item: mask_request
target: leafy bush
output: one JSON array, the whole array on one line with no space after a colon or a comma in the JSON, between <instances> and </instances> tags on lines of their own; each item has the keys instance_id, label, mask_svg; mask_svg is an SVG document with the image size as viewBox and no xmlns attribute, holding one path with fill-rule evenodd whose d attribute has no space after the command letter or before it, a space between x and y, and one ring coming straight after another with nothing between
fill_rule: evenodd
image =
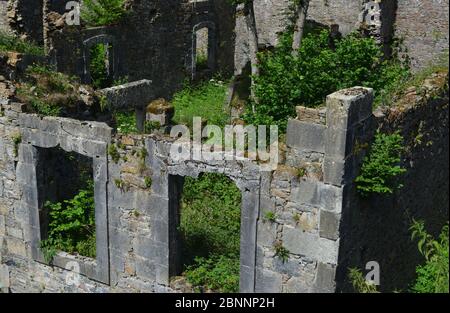
<instances>
[{"instance_id":1,"label":"leafy bush","mask_svg":"<svg viewBox=\"0 0 450 313\"><path fill-rule=\"evenodd\" d=\"M192 127L193 117L200 117L205 120L210 124L221 126L226 125L229 117L224 107L227 91L227 86L222 82L214 79L207 82L204 82L197 86L193 86L189 85L179 92L175 94L172 103L175 108L174 122Z\"/></svg>"},{"instance_id":2,"label":"leafy bush","mask_svg":"<svg viewBox=\"0 0 450 313\"><path fill-rule=\"evenodd\" d=\"M364 160L361 170L361 174L355 180L358 192L363 196L367 196L371 194L391 194L396 190L401 188L402 186L395 178L407 171L399 165L401 158L401 154L403 150L403 137L397 133L389 135L378 132L375 137L375 141L372 146L369 154Z\"/></svg>"},{"instance_id":3,"label":"leafy bush","mask_svg":"<svg viewBox=\"0 0 450 313\"><path fill-rule=\"evenodd\" d=\"M417 275L417 279L412 288L412 292L423 293L449 293L449 226L448 224L444 226L438 239L436 240L429 234L425 230L424 222L416 222L415 220L411 228L413 240L418 239L418 248L420 252L425 258L426 262L422 265L419 265L416 270Z\"/></svg>"},{"instance_id":4,"label":"leafy bush","mask_svg":"<svg viewBox=\"0 0 450 313\"><path fill-rule=\"evenodd\" d=\"M228 293L235 293L239 291L239 274L240 262L239 258L233 255L232 256L216 255L211 255L209 258L199 257L195 259L195 264L188 267L186 271L186 276L187 280L199 289L202 287L208 290L217 290Z\"/></svg>"},{"instance_id":5,"label":"leafy bush","mask_svg":"<svg viewBox=\"0 0 450 313\"><path fill-rule=\"evenodd\" d=\"M21 39L16 36L4 32L0 32L0 51L4 52L8 51L12 51L26 54L43 56L45 55L44 48L35 44Z\"/></svg>"},{"instance_id":6,"label":"leafy bush","mask_svg":"<svg viewBox=\"0 0 450 313\"><path fill-rule=\"evenodd\" d=\"M325 30L318 32L311 32L303 39L302 46L297 57L291 54L292 39L289 33L281 37L280 44L273 52L259 53L260 76L254 78L255 82L254 93L258 103L254 105L255 111L249 110L244 117L247 122L255 124L276 124L285 129L288 117L295 116L295 106L302 105L309 107L317 107L323 103L327 95L340 89L352 87L357 85L371 87L378 91L395 85L397 81L408 74L408 69L402 64L392 61L381 61L381 52L375 41L369 38L364 38L355 33L335 41L331 46L329 31Z\"/></svg>"},{"instance_id":7,"label":"leafy bush","mask_svg":"<svg viewBox=\"0 0 450 313\"><path fill-rule=\"evenodd\" d=\"M48 238L40 243L48 262L55 255L57 251L64 251L70 253L78 253L84 256L95 258L96 253L95 238L95 214L94 191L94 185L92 180L87 182L87 187L83 189L72 199L61 202L54 203L48 202L45 203L45 208L49 213L49 223Z\"/></svg>"},{"instance_id":8,"label":"leafy bush","mask_svg":"<svg viewBox=\"0 0 450 313\"><path fill-rule=\"evenodd\" d=\"M213 174L204 174L198 179L186 178L183 191L180 228L184 243L184 256L186 269L185 274L188 280L195 286L203 286L207 288L222 291L237 291L239 284L240 227L240 216L241 194L235 184L223 175Z\"/></svg>"},{"instance_id":9,"label":"leafy bush","mask_svg":"<svg viewBox=\"0 0 450 313\"><path fill-rule=\"evenodd\" d=\"M81 11L81 17L84 22L89 26L101 26L110 25L118 22L125 16L127 12L124 5L126 0L84 0Z\"/></svg>"}]
</instances>

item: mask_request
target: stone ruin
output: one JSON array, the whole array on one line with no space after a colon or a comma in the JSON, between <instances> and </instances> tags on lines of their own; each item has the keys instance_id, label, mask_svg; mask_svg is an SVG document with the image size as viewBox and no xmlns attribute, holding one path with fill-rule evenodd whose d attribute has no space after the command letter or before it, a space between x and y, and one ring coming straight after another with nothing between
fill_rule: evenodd
<instances>
[{"instance_id":1,"label":"stone ruin","mask_svg":"<svg viewBox=\"0 0 450 313\"><path fill-rule=\"evenodd\" d=\"M439 90L439 98L430 98L421 106L411 106L400 113L392 109L372 111L374 90L356 87L329 95L325 107L317 109L297 107L298 117L289 121L285 145L280 146L280 164L276 170L261 172L258 162L247 159L230 161L223 157L215 161L175 161L169 155L175 140L159 132L148 135L121 135L105 123L55 117L43 117L25 112L22 104L13 102L1 93L0 108L0 289L13 292L101 292L124 291L147 292L179 292L184 290L171 279L180 273L181 257L178 234L181 191L185 177L197 177L202 173L221 173L231 179L242 192L241 219L240 292L337 292L350 290L346 277L349 266L364 267L368 261L379 261L384 270L404 276L404 285L415 274L391 260L405 252L418 259L411 250L403 251L397 248L409 240L394 209L398 207L429 217L448 216L448 183L448 148L448 89ZM65 12L59 1L38 1L42 11L21 0L11 0L8 6L8 28L43 43L47 50L46 62L53 64L61 71L79 76L87 84L91 78L87 68L90 46L97 43L112 43L111 70L115 77L129 76L131 83L101 90L109 104L117 109L135 108L140 130L147 118L160 121L162 125L170 119L170 107L146 112L146 105L153 100L168 96L179 88L185 77L196 78L195 57L196 30L208 28L208 66L211 71L237 72L246 59L239 18L220 1L132 1L136 13L127 23L92 29L65 26L59 22ZM39 245L47 225L42 213L44 195L54 192L41 178L54 170L54 149L76 153L91 162L95 188L96 259L59 252L50 265L45 259ZM416 127L419 119L425 119L435 144L410 156L418 165L412 168L402 202L382 203L379 212L365 212L367 204L359 200L353 183L366 152L363 145L371 141L378 126L408 129ZM332 4L326 9L334 12L335 21L323 20L318 11L319 1L312 1L312 17L325 24L347 19L346 14L354 14L354 22L370 20L376 32L383 34L378 11L360 3L349 12ZM282 10L284 1L272 1L268 14L259 14L262 39L268 45L274 45L273 30L265 31L268 22ZM275 256L274 245L279 242L290 252L285 263ZM434 155L433 165L427 173L433 180L424 177L416 168L426 164L428 155ZM427 195L422 192L416 205L408 201L425 184L435 192ZM77 284L67 284L67 273L76 273L80 280ZM276 212L276 221L270 222L263 218L267 212ZM396 285L386 274L383 289ZM391 243L392 230L401 230L395 243ZM389 250L394 256L384 263L383 255ZM439 112L439 126L433 127L437 114L429 112ZM8 89L8 85L3 76L0 87ZM0 12L4 11L6 1L1 1ZM387 231L365 231L376 227ZM430 212L423 209L432 207L439 211ZM340 29L351 30L353 26L346 25ZM111 146L119 155L111 156ZM256 7L262 11L266 2ZM151 179L151 187L146 182L146 177ZM135 151L146 151L144 156Z\"/></svg>"}]
</instances>

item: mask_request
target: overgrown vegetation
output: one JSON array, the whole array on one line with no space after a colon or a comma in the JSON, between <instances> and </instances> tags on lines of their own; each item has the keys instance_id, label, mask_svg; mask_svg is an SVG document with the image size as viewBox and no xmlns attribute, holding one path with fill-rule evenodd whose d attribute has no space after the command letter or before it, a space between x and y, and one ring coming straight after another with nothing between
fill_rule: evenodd
<instances>
[{"instance_id":1,"label":"overgrown vegetation","mask_svg":"<svg viewBox=\"0 0 450 313\"><path fill-rule=\"evenodd\" d=\"M405 93L410 87L420 88L423 84L424 80L430 78L431 74L443 72L448 73L449 65L449 54L448 50L444 52L431 63L427 66L416 73L407 76L402 79L396 81L396 83L391 85L380 92L377 99L377 104L382 105L388 106L393 104L397 102Z\"/></svg>"},{"instance_id":2,"label":"overgrown vegetation","mask_svg":"<svg viewBox=\"0 0 450 313\"><path fill-rule=\"evenodd\" d=\"M138 132L137 127L136 115L134 111L126 112L119 112L119 111L114 113L114 117L116 122L117 131L122 134L131 134L136 133Z\"/></svg>"},{"instance_id":3,"label":"overgrown vegetation","mask_svg":"<svg viewBox=\"0 0 450 313\"><path fill-rule=\"evenodd\" d=\"M16 96L18 100L28 105L28 111L48 116L60 116L65 112L78 111L78 105L82 102L78 93L79 83L77 79L55 71L51 67L38 65L34 65L27 68L26 73L26 80L18 85Z\"/></svg>"},{"instance_id":4,"label":"overgrown vegetation","mask_svg":"<svg viewBox=\"0 0 450 313\"><path fill-rule=\"evenodd\" d=\"M114 83L108 72L109 63L108 56L108 51L110 48L110 44L98 44L91 47L90 52L91 57L89 66L89 70L91 75L92 82L92 86L97 89L101 89L111 87Z\"/></svg>"},{"instance_id":5,"label":"overgrown vegetation","mask_svg":"<svg viewBox=\"0 0 450 313\"><path fill-rule=\"evenodd\" d=\"M328 29L318 32L310 32L304 38L298 54L292 54L292 35L286 34L281 37L280 44L274 51L259 53L259 76L255 77L254 95L257 102L250 105L247 113L244 117L247 122L255 124L278 124L284 131L289 117L295 116L295 107L299 105L310 107L316 107L322 105L327 95L340 89L359 85L374 88L380 96L382 90L389 89L409 75L408 66L397 61L382 61L382 55L379 47L373 39L363 37L357 33L353 33L341 39L331 39Z\"/></svg>"},{"instance_id":6,"label":"overgrown vegetation","mask_svg":"<svg viewBox=\"0 0 450 313\"><path fill-rule=\"evenodd\" d=\"M412 240L418 240L418 249L425 259L425 263L417 266L416 270L417 278L410 289L411 292L418 293L449 293L449 227L448 223L443 227L438 239L436 239L426 231L424 221L414 221L410 229L412 232ZM378 293L377 286L365 280L360 269L354 268L349 269L348 277L356 292L361 293Z\"/></svg>"},{"instance_id":7,"label":"overgrown vegetation","mask_svg":"<svg viewBox=\"0 0 450 313\"><path fill-rule=\"evenodd\" d=\"M45 53L43 47L39 46L34 43L21 39L18 37L4 32L0 32L0 52L6 52L11 51L25 54L43 56Z\"/></svg>"},{"instance_id":8,"label":"overgrown vegetation","mask_svg":"<svg viewBox=\"0 0 450 313\"><path fill-rule=\"evenodd\" d=\"M363 162L360 175L355 180L358 192L364 197L366 197L372 194L391 194L402 187L397 178L400 175L407 171L400 164L401 158L401 154L403 150L403 138L400 134L396 133L390 135L379 132L375 135L375 139L368 156L366 156Z\"/></svg>"},{"instance_id":9,"label":"overgrown vegetation","mask_svg":"<svg viewBox=\"0 0 450 313\"><path fill-rule=\"evenodd\" d=\"M78 194L71 199L60 202L53 203L48 201L45 204L45 208L49 213L49 223L48 238L41 242L41 248L47 261L51 261L58 251L63 251L69 253L77 253L87 257L96 258L95 217L94 185L92 180L88 180L85 187L80 190Z\"/></svg>"},{"instance_id":10,"label":"overgrown vegetation","mask_svg":"<svg viewBox=\"0 0 450 313\"><path fill-rule=\"evenodd\" d=\"M213 79L207 82L203 82L196 86L188 85L182 90L174 95L172 104L175 108L174 122L178 124L184 124L192 128L193 118L196 117L200 117L209 124L220 126L223 126L227 124L229 117L224 107L227 91L227 85L223 82L217 79Z\"/></svg>"},{"instance_id":11,"label":"overgrown vegetation","mask_svg":"<svg viewBox=\"0 0 450 313\"><path fill-rule=\"evenodd\" d=\"M184 244L185 275L189 282L198 288L223 292L235 292L239 291L240 217L241 193L234 183L223 175L215 174L203 174L199 179L186 178L184 186L181 204L181 216L180 231L182 235Z\"/></svg>"},{"instance_id":12,"label":"overgrown vegetation","mask_svg":"<svg viewBox=\"0 0 450 313\"><path fill-rule=\"evenodd\" d=\"M376 285L369 282L363 277L363 274L360 269L355 268L351 268L348 273L348 277L357 293L379 293Z\"/></svg>"},{"instance_id":13,"label":"overgrown vegetation","mask_svg":"<svg viewBox=\"0 0 450 313\"><path fill-rule=\"evenodd\" d=\"M416 267L417 279L412 288L412 292L423 293L449 293L449 226L448 224L443 227L438 239L436 239L425 230L425 226L423 221L418 222L414 220L412 227L411 226L413 240L418 240L418 246L419 252L425 257L425 264Z\"/></svg>"},{"instance_id":14,"label":"overgrown vegetation","mask_svg":"<svg viewBox=\"0 0 450 313\"><path fill-rule=\"evenodd\" d=\"M104 26L113 24L118 23L121 19L125 17L127 11L125 7L125 0L84 0L81 11L81 20L89 26Z\"/></svg>"}]
</instances>

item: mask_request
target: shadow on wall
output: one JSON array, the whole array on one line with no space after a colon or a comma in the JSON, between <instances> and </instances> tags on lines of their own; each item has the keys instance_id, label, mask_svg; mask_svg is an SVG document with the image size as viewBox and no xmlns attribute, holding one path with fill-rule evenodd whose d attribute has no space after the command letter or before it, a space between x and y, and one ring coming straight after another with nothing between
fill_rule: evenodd
<instances>
[{"instance_id":1,"label":"shadow on wall","mask_svg":"<svg viewBox=\"0 0 450 313\"><path fill-rule=\"evenodd\" d=\"M379 288L382 292L407 291L416 279L416 266L425 262L424 258L420 254L417 247L417 241L412 241L410 228L413 219L424 220L427 231L437 238L444 224L449 218L449 145L449 131L448 92L444 91L438 99L431 99L428 103L400 114L394 108L381 124L382 131L390 132L400 129L405 141L406 152L404 153L402 162L407 171L402 180L404 187L391 196L374 196L363 201L359 199L355 193L352 198L359 200L348 204L347 217L343 219L347 223L341 226L344 234L340 254L338 277L338 290L346 292L354 291L348 280L348 267L356 267L365 272L365 267L368 262L375 261L380 264L381 284Z\"/></svg>"}]
</instances>

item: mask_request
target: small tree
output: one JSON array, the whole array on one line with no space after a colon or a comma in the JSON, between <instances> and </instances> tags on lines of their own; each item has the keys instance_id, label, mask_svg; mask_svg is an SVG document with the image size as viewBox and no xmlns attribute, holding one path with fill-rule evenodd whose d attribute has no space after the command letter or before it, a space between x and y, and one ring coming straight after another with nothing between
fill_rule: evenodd
<instances>
[{"instance_id":1,"label":"small tree","mask_svg":"<svg viewBox=\"0 0 450 313\"><path fill-rule=\"evenodd\" d=\"M125 0L83 0L81 10L81 18L87 25L92 26L101 26L110 25L115 23L122 19L126 13L125 5Z\"/></svg>"},{"instance_id":2,"label":"small tree","mask_svg":"<svg viewBox=\"0 0 450 313\"><path fill-rule=\"evenodd\" d=\"M356 184L358 192L363 196L367 196L371 194L392 194L395 190L399 189L403 186L396 181L396 177L406 172L406 170L399 165L401 160L401 154L403 150L403 138L400 134L396 133L389 135L378 132L376 135L374 144L372 146L369 156L364 159L361 171L361 175L356 178Z\"/></svg>"},{"instance_id":3,"label":"small tree","mask_svg":"<svg viewBox=\"0 0 450 313\"><path fill-rule=\"evenodd\" d=\"M259 76L258 55L258 47L259 41L257 29L256 24L256 20L254 6L254 0L229 0L232 5L237 5L239 9L243 11L245 16L246 25L248 34L249 56L251 64L252 84L251 82L252 87L251 89L252 95L252 99L256 102L256 98L254 94L254 77Z\"/></svg>"},{"instance_id":4,"label":"small tree","mask_svg":"<svg viewBox=\"0 0 450 313\"><path fill-rule=\"evenodd\" d=\"M297 56L300 48L301 48L301 43L303 38L305 26L309 5L310 0L293 0L296 9L295 12L296 18L296 22L294 31L293 40L292 51L294 56Z\"/></svg>"}]
</instances>

